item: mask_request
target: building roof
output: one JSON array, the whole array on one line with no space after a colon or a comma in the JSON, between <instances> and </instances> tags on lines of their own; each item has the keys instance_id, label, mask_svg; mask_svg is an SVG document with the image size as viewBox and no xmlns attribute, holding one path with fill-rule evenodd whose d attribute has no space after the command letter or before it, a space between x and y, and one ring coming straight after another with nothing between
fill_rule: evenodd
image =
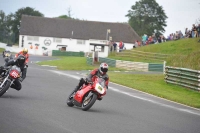
<instances>
[{"instance_id":1,"label":"building roof","mask_svg":"<svg viewBox=\"0 0 200 133\"><path fill-rule=\"evenodd\" d=\"M125 43L133 43L137 40L141 40L139 35L135 32L129 24L125 23L116 23L106 22L88 21L76 20L72 19L52 18L41 17L22 15L21 21L20 34L20 35L39 36L50 37L65 38L69 38L86 40L93 39L102 40L106 40L107 30L108 29L110 29L111 33L108 33L108 39L110 35L111 36L113 41L120 42L118 41L122 41Z\"/></svg>"}]
</instances>

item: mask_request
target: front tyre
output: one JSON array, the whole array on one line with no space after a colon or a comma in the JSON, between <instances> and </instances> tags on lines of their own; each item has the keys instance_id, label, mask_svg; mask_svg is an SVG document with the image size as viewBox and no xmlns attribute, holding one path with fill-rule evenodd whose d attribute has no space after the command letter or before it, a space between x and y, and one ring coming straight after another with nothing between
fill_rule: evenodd
<instances>
[{"instance_id":1,"label":"front tyre","mask_svg":"<svg viewBox=\"0 0 200 133\"><path fill-rule=\"evenodd\" d=\"M75 91L72 91L69 96L67 100L67 105L71 107L75 106L74 105L72 101L73 101L73 96L75 95Z\"/></svg>"},{"instance_id":2,"label":"front tyre","mask_svg":"<svg viewBox=\"0 0 200 133\"><path fill-rule=\"evenodd\" d=\"M97 95L94 93L91 92L86 95L84 97L82 104L82 110L85 111L86 111L92 107L95 102L97 98ZM89 94L92 93L91 95Z\"/></svg>"},{"instance_id":3,"label":"front tyre","mask_svg":"<svg viewBox=\"0 0 200 133\"><path fill-rule=\"evenodd\" d=\"M0 87L0 97L8 90L10 86L10 82L6 81L2 87L1 89Z\"/></svg>"}]
</instances>

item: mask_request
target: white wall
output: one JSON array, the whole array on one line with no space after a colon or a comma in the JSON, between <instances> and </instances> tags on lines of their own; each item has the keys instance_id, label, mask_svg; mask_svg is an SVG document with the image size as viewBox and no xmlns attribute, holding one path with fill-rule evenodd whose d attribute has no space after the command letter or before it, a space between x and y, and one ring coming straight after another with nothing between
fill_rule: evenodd
<instances>
[{"instance_id":1,"label":"white wall","mask_svg":"<svg viewBox=\"0 0 200 133\"><path fill-rule=\"evenodd\" d=\"M8 44L2 43L0 41L0 48L4 48L5 50L9 50L11 52L17 53L22 50L22 49L17 46L11 46L13 47L5 46Z\"/></svg>"},{"instance_id":2,"label":"white wall","mask_svg":"<svg viewBox=\"0 0 200 133\"><path fill-rule=\"evenodd\" d=\"M127 50L133 49L133 45L135 44L132 43L124 43L125 46Z\"/></svg>"},{"instance_id":3,"label":"white wall","mask_svg":"<svg viewBox=\"0 0 200 133\"><path fill-rule=\"evenodd\" d=\"M41 55L43 55L43 53L48 52L48 53L51 57L51 51L54 50L59 50L60 47L57 47L57 45L67 45L66 50L67 51L71 51L78 52L82 51L83 52L92 52L91 50L95 49L93 48L91 48L90 43L102 44L106 43L101 40L85 40L85 44L77 44L77 40L75 39L62 38L62 43L57 43L53 42L53 38L51 37L39 37L39 41L30 41L28 40L26 35L20 35L19 40L19 48L23 49L22 48L22 36L24 36L24 47L27 48L28 48L30 54ZM104 52L99 52L99 56L103 57L107 57L108 55L108 48L106 45L104 48ZM51 42L52 43L48 46L47 47L44 43L45 39L49 39ZM33 49L30 49L30 45L31 46L29 43L31 42L32 43ZM36 48L35 44L39 44L39 45L38 49L34 49ZM44 47L48 48L47 50L43 50L42 47Z\"/></svg>"}]
</instances>

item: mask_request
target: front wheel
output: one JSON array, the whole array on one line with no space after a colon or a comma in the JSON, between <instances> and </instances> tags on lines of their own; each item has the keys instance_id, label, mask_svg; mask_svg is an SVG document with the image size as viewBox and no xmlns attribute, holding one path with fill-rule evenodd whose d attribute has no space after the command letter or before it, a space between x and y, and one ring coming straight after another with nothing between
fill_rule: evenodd
<instances>
[{"instance_id":1,"label":"front wheel","mask_svg":"<svg viewBox=\"0 0 200 133\"><path fill-rule=\"evenodd\" d=\"M97 99L97 95L94 93L93 92L89 92L86 96L85 94L82 104L82 110L85 111L86 111L92 107L96 100Z\"/></svg>"},{"instance_id":2,"label":"front wheel","mask_svg":"<svg viewBox=\"0 0 200 133\"><path fill-rule=\"evenodd\" d=\"M0 97L8 90L10 86L10 82L6 81L2 87L1 89L0 87Z\"/></svg>"}]
</instances>

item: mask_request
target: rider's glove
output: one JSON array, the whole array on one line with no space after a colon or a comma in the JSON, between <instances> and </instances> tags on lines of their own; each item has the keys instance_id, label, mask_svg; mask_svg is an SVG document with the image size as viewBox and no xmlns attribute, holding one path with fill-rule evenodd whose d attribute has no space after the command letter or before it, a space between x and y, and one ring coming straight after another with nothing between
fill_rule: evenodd
<instances>
[{"instance_id":1,"label":"rider's glove","mask_svg":"<svg viewBox=\"0 0 200 133\"><path fill-rule=\"evenodd\" d=\"M108 91L108 86L106 86L106 87Z\"/></svg>"}]
</instances>

